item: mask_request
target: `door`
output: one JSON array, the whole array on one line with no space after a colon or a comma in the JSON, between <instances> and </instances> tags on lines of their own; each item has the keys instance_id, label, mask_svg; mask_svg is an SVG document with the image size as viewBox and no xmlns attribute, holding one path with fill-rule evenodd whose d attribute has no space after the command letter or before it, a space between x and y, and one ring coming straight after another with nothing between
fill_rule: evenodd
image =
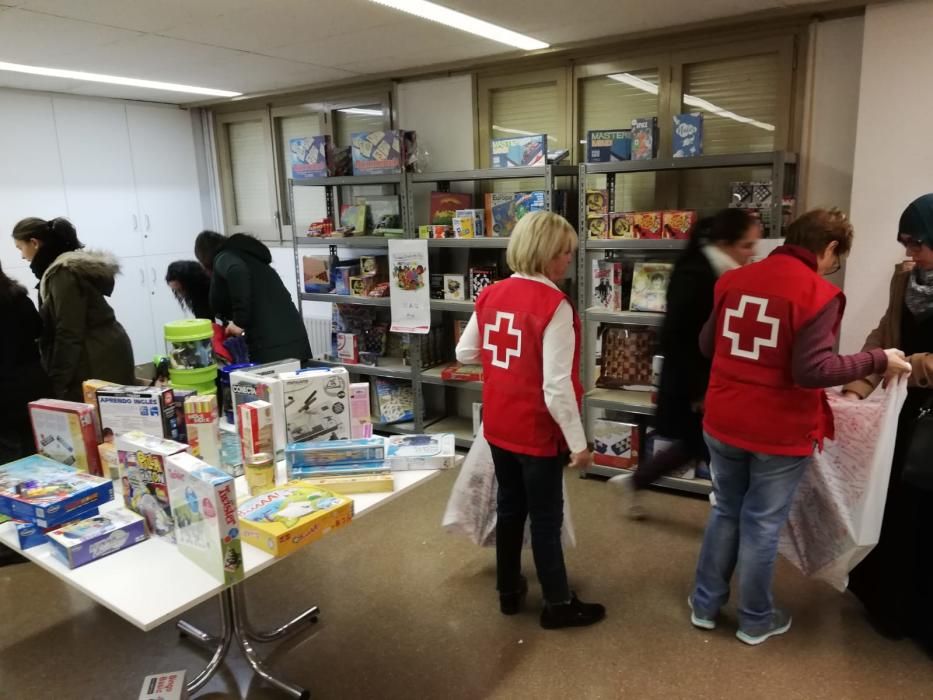
<instances>
[{"instance_id":1,"label":"door","mask_svg":"<svg viewBox=\"0 0 933 700\"><path fill-rule=\"evenodd\" d=\"M188 250L187 257L192 258L195 236L204 228L193 131L190 113L176 108L130 104L126 106L133 169L141 218L143 252L148 255L159 255Z\"/></svg>"},{"instance_id":2,"label":"door","mask_svg":"<svg viewBox=\"0 0 933 700\"><path fill-rule=\"evenodd\" d=\"M117 277L114 293L108 300L114 310L117 319L124 327L131 340L136 364L150 362L155 354L164 354L160 344L154 335L151 308L151 288L149 266L146 258L142 256L120 258L121 272Z\"/></svg>"},{"instance_id":3,"label":"door","mask_svg":"<svg viewBox=\"0 0 933 700\"><path fill-rule=\"evenodd\" d=\"M165 275L169 264L175 260L186 259L185 255L168 254L158 256L154 255L146 256L146 272L151 314L152 330L156 344L161 348L159 352L164 354L164 324L192 316L183 309L175 298L172 291L165 282Z\"/></svg>"},{"instance_id":4,"label":"door","mask_svg":"<svg viewBox=\"0 0 933 700\"><path fill-rule=\"evenodd\" d=\"M140 255L142 236L135 189L125 106L121 103L56 97L53 101L69 215L84 243L90 247L107 250L119 257Z\"/></svg>"},{"instance_id":5,"label":"door","mask_svg":"<svg viewBox=\"0 0 933 700\"><path fill-rule=\"evenodd\" d=\"M27 217L40 217L46 219L69 215L59 158L52 102L50 97L4 91L0 100L0 204L0 261L6 269L26 266L10 237L13 226L21 219Z\"/></svg>"}]
</instances>

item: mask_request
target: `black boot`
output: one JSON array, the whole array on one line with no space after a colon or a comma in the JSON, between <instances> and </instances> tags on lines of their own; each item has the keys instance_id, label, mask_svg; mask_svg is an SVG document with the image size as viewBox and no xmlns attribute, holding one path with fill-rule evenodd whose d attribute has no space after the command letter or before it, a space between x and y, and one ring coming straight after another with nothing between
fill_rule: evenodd
<instances>
[{"instance_id":1,"label":"black boot","mask_svg":"<svg viewBox=\"0 0 933 700\"><path fill-rule=\"evenodd\" d=\"M604 606L600 604L590 604L580 601L574 593L569 603L552 605L546 604L541 615L541 626L545 629L559 629L569 627L579 627L592 625L604 619L606 611Z\"/></svg>"},{"instance_id":2,"label":"black boot","mask_svg":"<svg viewBox=\"0 0 933 700\"><path fill-rule=\"evenodd\" d=\"M527 580L522 576L519 589L516 591L508 593L500 593L499 597L500 601L500 611L506 615L513 615L519 612L526 597L528 590Z\"/></svg>"}]
</instances>

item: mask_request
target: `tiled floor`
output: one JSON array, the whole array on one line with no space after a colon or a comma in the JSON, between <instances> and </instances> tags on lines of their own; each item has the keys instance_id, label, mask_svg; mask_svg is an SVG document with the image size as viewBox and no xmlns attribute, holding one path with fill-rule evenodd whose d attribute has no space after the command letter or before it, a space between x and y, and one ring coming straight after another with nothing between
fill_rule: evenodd
<instances>
[{"instance_id":1,"label":"tiled floor","mask_svg":"<svg viewBox=\"0 0 933 700\"><path fill-rule=\"evenodd\" d=\"M734 638L734 614L712 634L690 627L685 604L707 509L706 501L656 492L648 494L649 520L636 524L622 518L614 494L602 481L567 478L580 546L567 552L568 569L582 598L606 603L610 617L591 629L546 632L537 625L538 593L533 585L527 613L509 619L497 613L492 553L443 532L439 525L454 474L445 474L250 580L249 597L254 619L277 624L312 601L324 608L321 623L309 633L269 650L270 665L281 675L312 688L314 698L666 698L897 699L933 697L933 660L909 641L891 642L876 635L863 619L856 600L802 577L781 561L776 589L779 597L795 614L793 631L758 648L745 647ZM20 700L134 699L146 673L185 668L196 674L208 655L178 640L172 623L145 634L29 563L0 569L0 698ZM235 652L228 667L198 697L264 699L285 697L251 678L243 659ZM187 617L209 628L215 619L214 605L205 603Z\"/></svg>"}]
</instances>

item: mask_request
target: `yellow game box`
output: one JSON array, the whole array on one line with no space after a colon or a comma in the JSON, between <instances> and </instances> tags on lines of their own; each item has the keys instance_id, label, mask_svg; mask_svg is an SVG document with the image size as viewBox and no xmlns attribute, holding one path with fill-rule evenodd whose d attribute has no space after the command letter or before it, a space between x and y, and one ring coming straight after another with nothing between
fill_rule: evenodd
<instances>
[{"instance_id":1,"label":"yellow game box","mask_svg":"<svg viewBox=\"0 0 933 700\"><path fill-rule=\"evenodd\" d=\"M284 556L320 538L332 530L347 524L352 520L354 505L352 499L318 488L301 480L290 482L284 486L242 501L238 508L242 540L275 556Z\"/></svg>"}]
</instances>

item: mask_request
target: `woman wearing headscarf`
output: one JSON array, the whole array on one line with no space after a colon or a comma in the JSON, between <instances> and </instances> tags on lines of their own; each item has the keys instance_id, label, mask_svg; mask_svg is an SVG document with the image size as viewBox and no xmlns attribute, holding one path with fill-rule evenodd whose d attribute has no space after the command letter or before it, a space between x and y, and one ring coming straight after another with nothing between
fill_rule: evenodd
<instances>
[{"instance_id":1,"label":"woman wearing headscarf","mask_svg":"<svg viewBox=\"0 0 933 700\"><path fill-rule=\"evenodd\" d=\"M913 262L898 267L891 282L888 307L878 326L868 337L864 348L897 347L904 351L912 367L908 382L908 397L900 415L887 499L879 544L850 574L850 589L862 602L870 618L880 632L893 637L913 636L933 650L933 557L930 553L933 540L933 493L921 490L902 481L905 458L913 433L918 412L933 399L933 194L926 194L913 201L904 211L899 221L898 238ZM881 380L878 375L846 385L845 392L851 398L864 399L874 390Z\"/></svg>"}]
</instances>

